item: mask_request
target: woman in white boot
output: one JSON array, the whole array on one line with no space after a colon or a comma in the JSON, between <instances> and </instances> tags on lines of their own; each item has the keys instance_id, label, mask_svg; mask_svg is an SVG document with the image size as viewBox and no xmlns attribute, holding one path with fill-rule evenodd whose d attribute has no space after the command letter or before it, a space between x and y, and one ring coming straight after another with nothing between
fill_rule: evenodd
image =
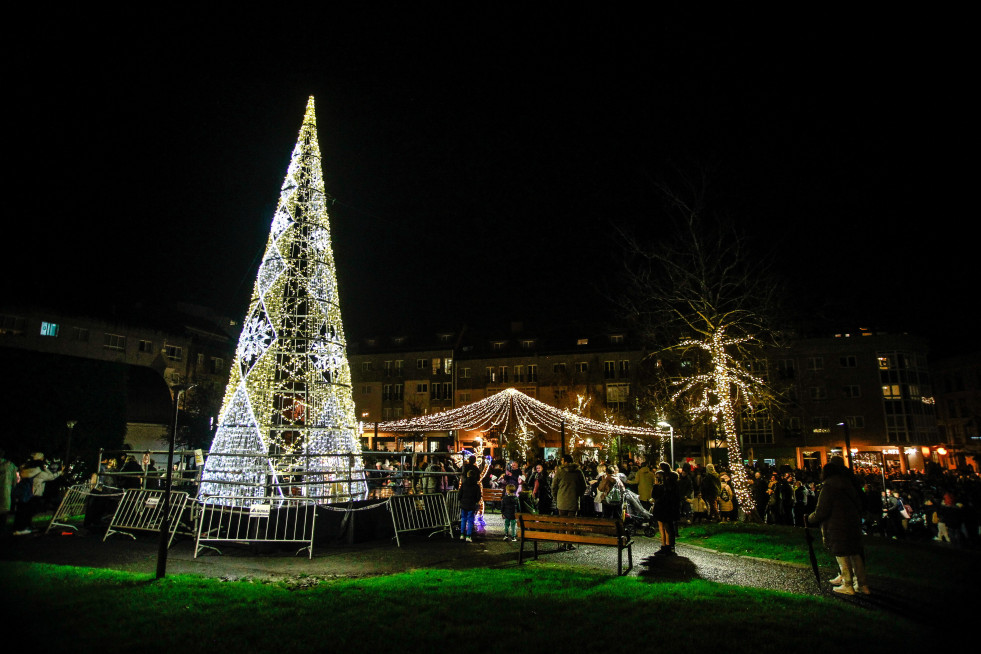
<instances>
[{"instance_id":1,"label":"woman in white boot","mask_svg":"<svg viewBox=\"0 0 981 654\"><path fill-rule=\"evenodd\" d=\"M837 578L831 580L834 592L845 595L869 594L864 564L861 526L862 504L858 489L851 479L851 471L846 468L842 457L834 457L823 467L823 483L814 512L807 517L807 525L820 525L825 544L837 560L841 573Z\"/></svg>"}]
</instances>

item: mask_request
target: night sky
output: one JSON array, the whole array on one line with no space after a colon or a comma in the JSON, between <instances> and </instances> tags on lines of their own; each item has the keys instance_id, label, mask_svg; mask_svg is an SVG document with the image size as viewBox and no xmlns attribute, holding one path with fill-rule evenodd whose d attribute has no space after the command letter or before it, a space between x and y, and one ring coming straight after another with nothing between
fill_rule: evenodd
<instances>
[{"instance_id":1,"label":"night sky","mask_svg":"<svg viewBox=\"0 0 981 654\"><path fill-rule=\"evenodd\" d=\"M349 339L400 329L562 322L619 316L603 296L616 293L621 256L616 227L655 240L668 229L653 183L676 170L711 171L713 204L740 226L789 284L788 314L827 318L835 328L866 326L938 335L965 327L977 280L967 260L977 250L967 232L965 151L972 151L973 131L965 129L971 73L957 17L808 16L732 13L695 16L618 12L572 13L564 3L537 10L492 8L456 15L375 8L276 15L105 13L73 9L25 24L9 50L9 150L14 166L10 225L27 233L9 238L4 297L61 307L178 299L207 304L238 318L245 310L308 95L316 96L320 140L345 324Z\"/></svg>"}]
</instances>

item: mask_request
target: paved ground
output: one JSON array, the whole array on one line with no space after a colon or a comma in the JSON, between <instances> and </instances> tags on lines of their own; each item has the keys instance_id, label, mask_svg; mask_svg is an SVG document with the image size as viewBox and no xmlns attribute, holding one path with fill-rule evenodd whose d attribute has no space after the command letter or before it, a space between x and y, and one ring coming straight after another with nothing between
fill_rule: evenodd
<instances>
[{"instance_id":1,"label":"paved ground","mask_svg":"<svg viewBox=\"0 0 981 654\"><path fill-rule=\"evenodd\" d=\"M394 573L423 568L465 569L517 567L518 544L502 541L503 527L499 514L490 514L479 538L469 544L440 535L428 537L423 533L404 535L400 547L387 538L356 544L330 543L315 547L312 558L288 550L240 545L222 546L222 554L205 552L195 559L193 538L177 538L168 553L168 574L193 574L222 579L284 580L301 585L313 578L353 577ZM730 555L679 543L677 557L653 558L660 541L637 535L634 547L634 567L628 574L653 583L703 579L726 584L756 587L807 595L830 594L830 585L825 580L819 589L810 567ZM116 534L104 542L101 534L73 534L68 530L59 530L47 536L0 536L0 560L15 560L118 569L152 575L157 567L158 540L150 533L134 539ZM873 595L841 598L875 611L885 611L903 619L929 624L938 615L951 615L951 591L956 596L976 585L978 556L973 552L963 578L952 582L949 590L914 588L897 581L870 574ZM540 559L586 566L614 575L617 569L615 548L582 546L575 551L559 551L555 545L540 545ZM826 580L837 574L837 570L823 569L820 576Z\"/></svg>"},{"instance_id":2,"label":"paved ground","mask_svg":"<svg viewBox=\"0 0 981 654\"><path fill-rule=\"evenodd\" d=\"M393 540L380 539L358 544L331 543L315 547L312 558L288 550L240 545L222 546L222 555L205 552L195 559L193 538L177 538L168 553L168 574L186 573L224 579L281 579L299 584L310 578L352 577L393 573L422 568L468 569L517 567L518 544L502 541L503 527L499 514L490 514L479 538L469 544L440 535L428 537L423 533L404 535L400 547ZM677 557L653 558L660 541L637 535L634 547L634 566L629 574L653 583L703 579L726 584L756 587L807 595L831 594L826 581L819 588L810 567L724 554L679 543ZM68 530L58 530L49 536L0 536L0 560L16 560L119 569L151 575L156 571L158 546L156 535L146 534L134 539L116 534L104 542L101 534L73 534ZM888 578L878 578L873 571L869 579L874 595L849 597L847 601L925 623L951 610L950 592L930 591L930 595ZM540 547L540 559L591 567L615 575L617 554L615 548L582 546L575 551L561 551L548 543ZM977 566L969 565L964 578L951 583L955 595L976 584ZM838 570L821 570L822 580L836 575ZM981 558L973 555L968 564L974 564Z\"/></svg>"},{"instance_id":3,"label":"paved ground","mask_svg":"<svg viewBox=\"0 0 981 654\"><path fill-rule=\"evenodd\" d=\"M193 539L176 539L168 554L167 573L189 573L218 578L244 578L267 579L305 576L328 577L348 577L399 572L416 568L441 568L508 567L517 566L518 544L503 541L503 525L498 514L490 514L479 538L469 544L440 535L428 537L424 533L404 535L400 546L387 539L351 545L338 543L315 547L313 558L287 550L239 545L222 545L222 555L206 551L195 559ZM656 581L680 581L700 578L730 584L753 586L809 594L818 593L811 568L720 554L692 546L678 545L678 557L649 559L660 546L657 540L637 535L634 547L634 568L628 573ZM116 533L103 543L101 534L59 535L70 530L58 530L57 534L45 536L5 537L0 541L0 560L23 560L81 566L106 567L150 574L156 570L158 548L156 538L149 534L133 539ZM584 546L571 552L559 551L550 543L540 546L540 559L586 566L615 574L618 556L614 548ZM531 546L527 545L525 554L530 557Z\"/></svg>"}]
</instances>

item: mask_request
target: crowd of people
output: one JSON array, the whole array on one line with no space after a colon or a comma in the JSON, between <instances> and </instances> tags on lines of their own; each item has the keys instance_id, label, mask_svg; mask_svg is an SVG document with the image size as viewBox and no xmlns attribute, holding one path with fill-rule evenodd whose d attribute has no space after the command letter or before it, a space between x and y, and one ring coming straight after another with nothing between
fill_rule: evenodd
<instances>
[{"instance_id":1,"label":"crowd of people","mask_svg":"<svg viewBox=\"0 0 981 654\"><path fill-rule=\"evenodd\" d=\"M579 461L567 460L508 461L497 459L477 468L476 486L505 489L513 485L521 507L532 507L537 513L566 513L608 517L630 511L630 500L638 500L644 511L662 514L669 504L681 524L745 520L747 507L739 501L730 468L685 462L679 466L629 461L616 462L587 459ZM859 490L861 531L866 534L898 539L932 539L964 547L979 546L978 508L981 504L981 480L969 466L959 470L932 469L929 473L890 474L884 478L880 471L860 468L848 469ZM751 484L742 494L752 497L756 519L769 524L805 527L807 517L815 512L823 483L823 471L761 465L744 469ZM444 492L460 488L467 463L458 457L424 459L417 465L378 460L367 474L371 495ZM658 529L667 551L672 529ZM582 488L568 480L582 475ZM664 527L673 521L654 518L655 523Z\"/></svg>"},{"instance_id":2,"label":"crowd of people","mask_svg":"<svg viewBox=\"0 0 981 654\"><path fill-rule=\"evenodd\" d=\"M54 482L60 479L63 473L60 462L48 462L42 452L32 453L25 462L18 466L5 458L4 452L0 449L0 515L5 528L9 512L14 512L13 533L16 537L32 534L32 518L41 512L52 508L52 504L57 503L59 492Z\"/></svg>"},{"instance_id":3,"label":"crowd of people","mask_svg":"<svg viewBox=\"0 0 981 654\"><path fill-rule=\"evenodd\" d=\"M746 517L747 508L738 498L751 496L756 508L753 518L769 524L805 527L807 518L817 512L825 471L763 465L745 468L751 487L736 490L729 468L708 464L702 465L686 462L674 468L666 462L575 460L568 453L561 458L529 461L495 459L488 462L452 455L436 456L375 458L367 470L369 497L459 491L473 494L473 488L499 488L507 499L501 502L502 513L523 510L537 513L630 518L630 514L639 512L660 534L664 555L672 554L676 525L732 521ZM919 472L882 474L878 469L848 468L849 479L856 485L862 533L896 539L934 540L960 547L979 547L979 508L981 504L981 479L969 466L956 470L929 469L925 474ZM14 534L29 534L31 519L50 502L63 470L37 452L19 466L0 455L0 513L15 512ZM156 473L148 454L139 459L130 454L113 465L121 484L145 482ZM478 499L473 514L479 518L483 503ZM508 523L507 538L513 538L513 524Z\"/></svg>"}]
</instances>

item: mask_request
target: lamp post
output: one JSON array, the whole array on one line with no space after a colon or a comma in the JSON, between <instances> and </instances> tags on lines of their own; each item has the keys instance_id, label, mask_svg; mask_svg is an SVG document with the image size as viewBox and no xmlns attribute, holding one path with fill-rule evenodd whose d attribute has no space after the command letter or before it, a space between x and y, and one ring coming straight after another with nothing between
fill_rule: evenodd
<instances>
[{"instance_id":1,"label":"lamp post","mask_svg":"<svg viewBox=\"0 0 981 654\"><path fill-rule=\"evenodd\" d=\"M73 432L73 428L77 425L77 420L67 420L66 425L68 430L68 434L65 457L63 465L63 469L67 469L70 463L70 451Z\"/></svg>"},{"instance_id":2,"label":"lamp post","mask_svg":"<svg viewBox=\"0 0 981 654\"><path fill-rule=\"evenodd\" d=\"M656 423L660 427L666 427L669 429L670 441L670 463L673 470L675 465L674 450L674 433L673 426L669 423L663 420Z\"/></svg>"},{"instance_id":3,"label":"lamp post","mask_svg":"<svg viewBox=\"0 0 981 654\"><path fill-rule=\"evenodd\" d=\"M847 465L849 469L853 469L853 463L850 442L850 430L846 420L837 424L844 428L844 432L846 456Z\"/></svg>"},{"instance_id":4,"label":"lamp post","mask_svg":"<svg viewBox=\"0 0 981 654\"><path fill-rule=\"evenodd\" d=\"M174 420L173 429L169 437L164 499L162 513L156 573L156 580L164 577L166 573L170 521L169 516L172 485L172 473L175 442L178 425L180 394L195 387L195 385L176 384L171 387L174 397Z\"/></svg>"}]
</instances>

